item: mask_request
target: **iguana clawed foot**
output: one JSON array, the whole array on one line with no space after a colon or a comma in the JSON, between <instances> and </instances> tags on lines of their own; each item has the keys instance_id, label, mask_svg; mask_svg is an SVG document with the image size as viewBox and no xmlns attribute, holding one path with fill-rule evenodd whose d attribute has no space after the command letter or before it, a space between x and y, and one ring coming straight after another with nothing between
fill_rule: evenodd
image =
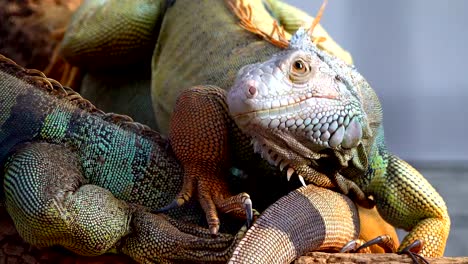
<instances>
[{"instance_id":1,"label":"iguana clawed foot","mask_svg":"<svg viewBox=\"0 0 468 264\"><path fill-rule=\"evenodd\" d=\"M366 243L364 240L360 239L355 239L350 241L343 246L339 252L342 253L354 253L358 252L363 253L370 253L370 251L369 247L358 250L360 248Z\"/></svg>"},{"instance_id":2,"label":"iguana clawed foot","mask_svg":"<svg viewBox=\"0 0 468 264\"><path fill-rule=\"evenodd\" d=\"M181 191L170 204L156 211L157 212L162 212L181 206L191 199L194 193L196 193L201 206L206 214L206 218L211 234L217 234L220 226L218 211L222 213L229 213L237 217L247 219L247 226L250 226L253 220L253 216L252 203L250 197L247 193L241 193L233 196L229 196L226 184L216 177L213 177L216 173L206 175L201 173L198 174L185 171L184 184Z\"/></svg>"},{"instance_id":3,"label":"iguana clawed foot","mask_svg":"<svg viewBox=\"0 0 468 264\"><path fill-rule=\"evenodd\" d=\"M208 230L198 226L176 220L163 215L157 215L144 212L138 211L133 214L132 227L133 232L123 239L119 251L125 253L141 263L172 263L188 261L194 261L207 262L214 261L225 262L230 254L225 254L232 248L234 236L226 234L220 234L214 239Z\"/></svg>"}]
</instances>

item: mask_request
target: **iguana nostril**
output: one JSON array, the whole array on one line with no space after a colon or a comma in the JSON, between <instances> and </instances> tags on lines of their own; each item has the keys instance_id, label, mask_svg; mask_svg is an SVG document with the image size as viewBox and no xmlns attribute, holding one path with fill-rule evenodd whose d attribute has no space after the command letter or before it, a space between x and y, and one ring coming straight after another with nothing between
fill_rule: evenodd
<instances>
[{"instance_id":1,"label":"iguana nostril","mask_svg":"<svg viewBox=\"0 0 468 264\"><path fill-rule=\"evenodd\" d=\"M247 92L246 90L247 98L249 98L250 99L255 97L257 95L258 91L257 86L258 88L258 82L256 80L250 79L245 82L245 84L247 87Z\"/></svg>"},{"instance_id":2,"label":"iguana nostril","mask_svg":"<svg viewBox=\"0 0 468 264\"><path fill-rule=\"evenodd\" d=\"M255 86L251 85L249 85L249 87L248 91L250 96L253 97L255 96L257 92L257 88Z\"/></svg>"}]
</instances>

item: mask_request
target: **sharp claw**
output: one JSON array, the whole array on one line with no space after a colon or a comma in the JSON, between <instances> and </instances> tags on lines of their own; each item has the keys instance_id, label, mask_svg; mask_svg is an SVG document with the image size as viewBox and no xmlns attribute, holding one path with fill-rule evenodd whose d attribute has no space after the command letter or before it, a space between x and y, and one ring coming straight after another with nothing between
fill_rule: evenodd
<instances>
[{"instance_id":1,"label":"sharp claw","mask_svg":"<svg viewBox=\"0 0 468 264\"><path fill-rule=\"evenodd\" d=\"M282 161L280 164L280 169L282 172L284 168L288 165L287 161Z\"/></svg>"},{"instance_id":2,"label":"sharp claw","mask_svg":"<svg viewBox=\"0 0 468 264\"><path fill-rule=\"evenodd\" d=\"M383 241L381 236L379 236L366 242L357 248L355 251L358 252L362 249L381 243Z\"/></svg>"},{"instance_id":3,"label":"sharp claw","mask_svg":"<svg viewBox=\"0 0 468 264\"><path fill-rule=\"evenodd\" d=\"M398 254L405 254L409 255L412 259L414 263L418 264L422 263L425 264L429 264L429 262L423 257L417 253L416 252L419 252L422 248L424 243L420 239L416 240L406 247L397 253ZM414 252L412 251L417 251L415 252Z\"/></svg>"},{"instance_id":4,"label":"sharp claw","mask_svg":"<svg viewBox=\"0 0 468 264\"><path fill-rule=\"evenodd\" d=\"M244 203L245 210L246 214L246 223L248 228L250 228L252 226L253 220L253 214L252 203L250 199L246 199Z\"/></svg>"},{"instance_id":5,"label":"sharp claw","mask_svg":"<svg viewBox=\"0 0 468 264\"><path fill-rule=\"evenodd\" d=\"M393 240L390 236L385 234L386 235L381 235L377 237L366 242L356 249L355 251L358 252L363 249L367 248L374 245L377 245L384 249L385 253L394 253L396 250Z\"/></svg>"},{"instance_id":6,"label":"sharp claw","mask_svg":"<svg viewBox=\"0 0 468 264\"><path fill-rule=\"evenodd\" d=\"M175 199L169 204L159 209L153 210L150 212L155 213L164 213L172 209L174 209L182 205L183 203L183 201L180 205L179 202Z\"/></svg>"},{"instance_id":7,"label":"sharp claw","mask_svg":"<svg viewBox=\"0 0 468 264\"><path fill-rule=\"evenodd\" d=\"M288 167L287 174L287 180L290 181L291 177L294 172L294 169L290 167L289 169Z\"/></svg>"},{"instance_id":8,"label":"sharp claw","mask_svg":"<svg viewBox=\"0 0 468 264\"><path fill-rule=\"evenodd\" d=\"M218 235L219 227L212 226L214 227L209 227L209 230L212 235L212 236L216 237Z\"/></svg>"},{"instance_id":9,"label":"sharp claw","mask_svg":"<svg viewBox=\"0 0 468 264\"><path fill-rule=\"evenodd\" d=\"M423 246L423 242L421 240L417 239L410 244L404 248L399 252L397 253L405 254L407 252L411 252L411 251L415 252L419 252L422 248Z\"/></svg>"},{"instance_id":10,"label":"sharp claw","mask_svg":"<svg viewBox=\"0 0 468 264\"><path fill-rule=\"evenodd\" d=\"M306 185L304 178L300 175L298 175L300 181L303 186L307 186Z\"/></svg>"},{"instance_id":11,"label":"sharp claw","mask_svg":"<svg viewBox=\"0 0 468 264\"><path fill-rule=\"evenodd\" d=\"M358 245L356 240L353 240L349 241L346 245L345 243L345 247L344 245L339 252L340 253L354 252L356 248Z\"/></svg>"}]
</instances>

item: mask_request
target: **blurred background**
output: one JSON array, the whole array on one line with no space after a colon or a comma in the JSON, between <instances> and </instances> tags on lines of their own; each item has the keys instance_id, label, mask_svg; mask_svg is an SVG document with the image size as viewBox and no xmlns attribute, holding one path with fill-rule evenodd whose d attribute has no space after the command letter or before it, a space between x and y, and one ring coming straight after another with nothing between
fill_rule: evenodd
<instances>
[{"instance_id":1,"label":"blurred background","mask_svg":"<svg viewBox=\"0 0 468 264\"><path fill-rule=\"evenodd\" d=\"M350 52L359 71L376 91L383 105L386 138L389 149L419 169L443 196L448 206L452 222L452 227L446 252L446 256L455 256L468 255L468 134L468 76L467 72L468 56L468 1L458 0L445 1L427 0L415 0L411 1L399 0L387 1L356 0L352 1L329 1L322 18L321 23L338 44ZM322 2L313 1L285 0L315 16Z\"/></svg>"}]
</instances>

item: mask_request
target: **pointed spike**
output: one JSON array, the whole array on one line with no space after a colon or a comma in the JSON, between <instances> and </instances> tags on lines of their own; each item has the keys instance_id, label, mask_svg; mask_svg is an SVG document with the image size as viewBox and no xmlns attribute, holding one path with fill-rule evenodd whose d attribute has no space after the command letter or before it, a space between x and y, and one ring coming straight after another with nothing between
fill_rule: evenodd
<instances>
[{"instance_id":1,"label":"pointed spike","mask_svg":"<svg viewBox=\"0 0 468 264\"><path fill-rule=\"evenodd\" d=\"M278 158L277 160L274 160L272 156L270 155L272 154L268 154L268 162L271 164L275 164L273 165L277 166L279 162Z\"/></svg>"},{"instance_id":2,"label":"pointed spike","mask_svg":"<svg viewBox=\"0 0 468 264\"><path fill-rule=\"evenodd\" d=\"M288 164L288 162L284 160L285 161L281 161L280 166L280 170L283 171L283 170Z\"/></svg>"},{"instance_id":3,"label":"pointed spike","mask_svg":"<svg viewBox=\"0 0 468 264\"><path fill-rule=\"evenodd\" d=\"M324 0L315 18L312 23L312 24L308 30L308 33L311 39L312 39L312 34L317 24L319 24L320 21L323 14L325 8L327 4L328 0Z\"/></svg>"},{"instance_id":4,"label":"pointed spike","mask_svg":"<svg viewBox=\"0 0 468 264\"><path fill-rule=\"evenodd\" d=\"M294 172L294 169L290 167L289 167L287 171L287 180L290 181L291 177Z\"/></svg>"},{"instance_id":5,"label":"pointed spike","mask_svg":"<svg viewBox=\"0 0 468 264\"><path fill-rule=\"evenodd\" d=\"M255 154L256 153L258 153L260 148L259 147L258 141L254 140L252 140L252 142Z\"/></svg>"},{"instance_id":6,"label":"pointed spike","mask_svg":"<svg viewBox=\"0 0 468 264\"><path fill-rule=\"evenodd\" d=\"M298 175L298 177L300 181L303 186L307 186L306 185L304 178L300 175Z\"/></svg>"},{"instance_id":7,"label":"pointed spike","mask_svg":"<svg viewBox=\"0 0 468 264\"><path fill-rule=\"evenodd\" d=\"M246 223L248 228L250 228L252 226L253 220L253 215L252 202L250 198L249 198L244 201L244 206L246 214Z\"/></svg>"}]
</instances>

